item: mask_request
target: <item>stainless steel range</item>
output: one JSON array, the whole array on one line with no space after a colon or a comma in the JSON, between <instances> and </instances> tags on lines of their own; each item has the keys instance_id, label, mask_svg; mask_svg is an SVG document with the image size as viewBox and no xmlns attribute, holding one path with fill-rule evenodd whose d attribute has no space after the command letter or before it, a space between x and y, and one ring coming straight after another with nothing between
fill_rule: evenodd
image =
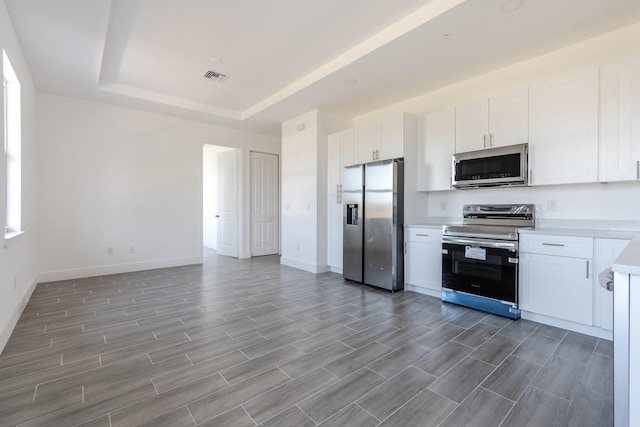
<instances>
[{"instance_id":1,"label":"stainless steel range","mask_svg":"<svg viewBox=\"0 0 640 427\"><path fill-rule=\"evenodd\" d=\"M515 319L520 318L520 310L518 304L518 229L534 227L535 221L534 215L535 209L533 204L520 204L516 205L464 205L463 210L463 225L445 225L443 229L442 252L442 300L448 302L466 306Z\"/></svg>"}]
</instances>

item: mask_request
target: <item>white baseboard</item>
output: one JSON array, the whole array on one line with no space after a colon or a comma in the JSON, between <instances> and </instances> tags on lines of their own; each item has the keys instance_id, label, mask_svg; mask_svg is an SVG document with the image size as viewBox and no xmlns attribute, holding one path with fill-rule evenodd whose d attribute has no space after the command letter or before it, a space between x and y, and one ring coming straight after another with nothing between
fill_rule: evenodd
<instances>
[{"instance_id":1,"label":"white baseboard","mask_svg":"<svg viewBox=\"0 0 640 427\"><path fill-rule=\"evenodd\" d=\"M330 271L328 265L317 265L301 261L286 258L281 256L280 261L281 264L287 266L295 268L316 274Z\"/></svg>"},{"instance_id":2,"label":"white baseboard","mask_svg":"<svg viewBox=\"0 0 640 427\"><path fill-rule=\"evenodd\" d=\"M204 241L203 242L203 246L214 250L217 250L217 244L216 242Z\"/></svg>"},{"instance_id":3,"label":"white baseboard","mask_svg":"<svg viewBox=\"0 0 640 427\"><path fill-rule=\"evenodd\" d=\"M14 309L6 324L1 327L0 332L0 354L1 354L22 314L38 283L35 276L34 277L21 298L18 305Z\"/></svg>"},{"instance_id":4,"label":"white baseboard","mask_svg":"<svg viewBox=\"0 0 640 427\"><path fill-rule=\"evenodd\" d=\"M608 340L613 340L613 331L607 330L596 326L586 325L536 313L521 311L521 317L522 319L534 321L540 323L588 335Z\"/></svg>"},{"instance_id":5,"label":"white baseboard","mask_svg":"<svg viewBox=\"0 0 640 427\"><path fill-rule=\"evenodd\" d=\"M42 272L38 273L36 278L38 283L65 280L125 273L148 270L181 266L199 264L203 264L203 260L201 256L198 257L191 257L148 261L133 263L111 265L97 266L81 268Z\"/></svg>"},{"instance_id":6,"label":"white baseboard","mask_svg":"<svg viewBox=\"0 0 640 427\"><path fill-rule=\"evenodd\" d=\"M411 291L422 294L434 297L440 299L442 295L441 291L437 291L427 288L419 286L409 284L405 283L404 288L405 291Z\"/></svg>"},{"instance_id":7,"label":"white baseboard","mask_svg":"<svg viewBox=\"0 0 640 427\"><path fill-rule=\"evenodd\" d=\"M342 275L343 273L343 269L341 268L333 267L329 267L329 271L335 273Z\"/></svg>"}]
</instances>

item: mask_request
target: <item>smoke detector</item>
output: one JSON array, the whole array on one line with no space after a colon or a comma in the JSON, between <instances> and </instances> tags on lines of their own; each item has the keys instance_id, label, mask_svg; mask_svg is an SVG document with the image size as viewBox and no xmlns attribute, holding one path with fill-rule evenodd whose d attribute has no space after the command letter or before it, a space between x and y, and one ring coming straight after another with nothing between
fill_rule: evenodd
<instances>
[{"instance_id":1,"label":"smoke detector","mask_svg":"<svg viewBox=\"0 0 640 427\"><path fill-rule=\"evenodd\" d=\"M205 78L210 80L214 80L220 82L224 82L228 77L227 75L211 70L208 69L204 71L203 76Z\"/></svg>"}]
</instances>

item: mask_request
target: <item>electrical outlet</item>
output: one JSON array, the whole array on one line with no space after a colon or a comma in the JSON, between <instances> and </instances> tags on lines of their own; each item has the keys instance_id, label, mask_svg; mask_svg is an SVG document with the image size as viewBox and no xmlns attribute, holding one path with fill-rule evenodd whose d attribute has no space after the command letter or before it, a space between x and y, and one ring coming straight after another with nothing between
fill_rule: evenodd
<instances>
[{"instance_id":1,"label":"electrical outlet","mask_svg":"<svg viewBox=\"0 0 640 427\"><path fill-rule=\"evenodd\" d=\"M551 212L556 211L557 211L557 200L548 200L547 203L547 210Z\"/></svg>"},{"instance_id":2,"label":"electrical outlet","mask_svg":"<svg viewBox=\"0 0 640 427\"><path fill-rule=\"evenodd\" d=\"M113 247L107 247L107 255L113 255Z\"/></svg>"}]
</instances>

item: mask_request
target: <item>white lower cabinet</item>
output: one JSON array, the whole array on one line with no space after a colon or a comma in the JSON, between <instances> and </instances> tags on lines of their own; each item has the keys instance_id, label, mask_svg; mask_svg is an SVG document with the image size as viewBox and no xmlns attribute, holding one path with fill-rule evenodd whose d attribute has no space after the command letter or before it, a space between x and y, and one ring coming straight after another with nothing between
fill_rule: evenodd
<instances>
[{"instance_id":1,"label":"white lower cabinet","mask_svg":"<svg viewBox=\"0 0 640 427\"><path fill-rule=\"evenodd\" d=\"M592 255L585 257L585 255L593 254L593 238L554 236L532 234L521 236L520 271L520 306L522 310L588 325L593 325L593 266ZM527 248L534 252L526 252Z\"/></svg>"},{"instance_id":2,"label":"white lower cabinet","mask_svg":"<svg viewBox=\"0 0 640 427\"><path fill-rule=\"evenodd\" d=\"M408 227L405 230L405 246L404 265L405 291L408 284L421 288L416 290L419 292L423 289L428 294L439 297L441 292L442 272L442 234L440 228Z\"/></svg>"},{"instance_id":3,"label":"white lower cabinet","mask_svg":"<svg viewBox=\"0 0 640 427\"><path fill-rule=\"evenodd\" d=\"M594 254L595 282L594 286L593 303L594 312L593 319L593 325L608 330L613 330L613 292L605 289L599 284L598 275L607 268L612 266L615 260L629 243L631 240L619 239L609 239L597 238L595 241Z\"/></svg>"}]
</instances>

